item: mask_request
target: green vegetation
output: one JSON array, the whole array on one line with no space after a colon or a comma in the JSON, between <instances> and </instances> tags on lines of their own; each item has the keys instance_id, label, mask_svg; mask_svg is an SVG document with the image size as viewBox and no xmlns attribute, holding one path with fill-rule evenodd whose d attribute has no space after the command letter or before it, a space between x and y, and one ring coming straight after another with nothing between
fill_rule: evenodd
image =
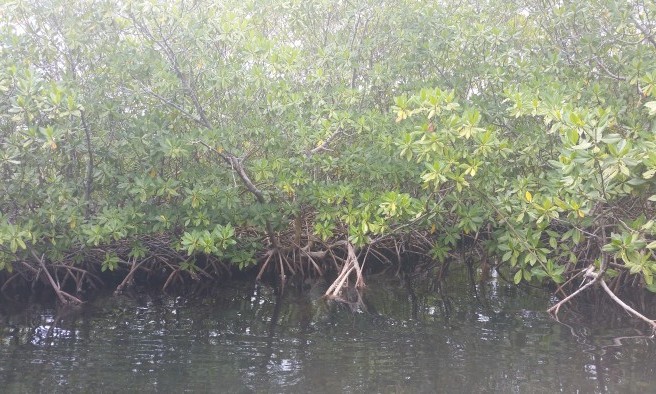
<instances>
[{"instance_id":1,"label":"green vegetation","mask_svg":"<svg viewBox=\"0 0 656 394\"><path fill-rule=\"evenodd\" d=\"M362 286L361 266L368 257L386 261L391 253L425 252L443 263L471 240L490 265L509 271L517 282L566 284L575 277L617 292L630 285L656 291L656 223L656 6L639 1L540 1L536 0L451 2L239 1L47 1L11 1L0 7L0 173L0 278L3 288L45 276L57 291L74 283L76 290L101 283L103 271L124 272L123 288L137 272L165 272L167 283L220 274L231 265L274 272L281 276L321 274L334 267L341 272L328 294L338 297L349 276ZM76 298L68 292L59 291L63 301Z\"/></svg>"}]
</instances>

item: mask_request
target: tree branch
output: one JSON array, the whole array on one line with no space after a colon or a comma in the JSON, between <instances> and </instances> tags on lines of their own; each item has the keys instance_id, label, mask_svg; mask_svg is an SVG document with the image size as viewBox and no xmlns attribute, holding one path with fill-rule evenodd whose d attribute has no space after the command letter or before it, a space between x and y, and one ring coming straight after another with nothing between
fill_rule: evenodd
<instances>
[{"instance_id":1,"label":"tree branch","mask_svg":"<svg viewBox=\"0 0 656 394\"><path fill-rule=\"evenodd\" d=\"M85 140L87 147L88 156L87 169L86 179L85 183L84 200L86 205L85 210L85 218L89 220L91 205L91 201L90 201L93 184L94 159L92 146L91 141L91 135L89 127L86 121L85 112L81 111L80 117L82 126L85 133Z\"/></svg>"},{"instance_id":2,"label":"tree branch","mask_svg":"<svg viewBox=\"0 0 656 394\"><path fill-rule=\"evenodd\" d=\"M330 144L344 134L343 130L338 130L327 138L323 143L316 147L310 150L306 151L306 157L309 158L313 156L314 154L329 150L328 147Z\"/></svg>"},{"instance_id":3,"label":"tree branch","mask_svg":"<svg viewBox=\"0 0 656 394\"><path fill-rule=\"evenodd\" d=\"M185 109L180 105L166 98L146 87L142 85L142 90L146 93L156 98L166 105L180 112L186 117L204 127L207 127L202 120L195 116L190 112Z\"/></svg>"},{"instance_id":4,"label":"tree branch","mask_svg":"<svg viewBox=\"0 0 656 394\"><path fill-rule=\"evenodd\" d=\"M146 24L139 21L135 16L131 14L131 18L140 31L151 41L161 47L169 63L180 82L186 95L190 98L198 115L196 116L176 103L167 99L151 90L146 90L152 95L156 97L165 104L177 110L203 127L212 131L213 126L206 115L205 110L200 101L195 90L190 81L183 72L178 62L176 54L169 43L169 39L164 35L161 25L155 20L158 32L159 38L156 38ZM243 165L244 160L240 158L228 151L220 151L201 141L197 142L214 152L236 172L244 185L250 193L254 195L259 204L265 204L266 200L262 191L257 188L251 180L246 171ZM268 238L276 250L281 248L270 221L266 220L266 229Z\"/></svg>"},{"instance_id":5,"label":"tree branch","mask_svg":"<svg viewBox=\"0 0 656 394\"><path fill-rule=\"evenodd\" d=\"M650 42L656 49L656 39L654 39L654 36L649 29L648 29L644 26L637 20L635 16L632 16L631 19L632 21L638 29L642 32L645 37L646 40Z\"/></svg>"}]
</instances>

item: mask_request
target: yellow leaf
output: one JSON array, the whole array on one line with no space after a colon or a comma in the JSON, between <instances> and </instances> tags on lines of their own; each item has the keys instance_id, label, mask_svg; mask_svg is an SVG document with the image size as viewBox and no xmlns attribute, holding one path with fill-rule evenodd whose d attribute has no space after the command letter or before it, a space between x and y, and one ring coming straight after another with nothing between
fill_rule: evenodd
<instances>
[{"instance_id":1,"label":"yellow leaf","mask_svg":"<svg viewBox=\"0 0 656 394\"><path fill-rule=\"evenodd\" d=\"M581 210L577 210L577 213L580 218L583 218L585 215L583 211Z\"/></svg>"},{"instance_id":2,"label":"yellow leaf","mask_svg":"<svg viewBox=\"0 0 656 394\"><path fill-rule=\"evenodd\" d=\"M532 194L528 191L526 191L525 196L526 201L530 203L532 202Z\"/></svg>"}]
</instances>

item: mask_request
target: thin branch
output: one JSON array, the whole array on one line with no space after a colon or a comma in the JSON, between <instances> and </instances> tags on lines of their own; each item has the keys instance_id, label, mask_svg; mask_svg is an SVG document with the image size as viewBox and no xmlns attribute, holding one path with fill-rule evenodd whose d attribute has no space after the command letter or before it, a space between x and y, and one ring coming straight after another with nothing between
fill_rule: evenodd
<instances>
[{"instance_id":1,"label":"thin branch","mask_svg":"<svg viewBox=\"0 0 656 394\"><path fill-rule=\"evenodd\" d=\"M200 118L200 120L207 128L211 129L212 126L207 117L204 109L199 100L195 90L191 84L190 79L194 78L186 78L180 67L175 53L171 47L167 39L164 35L159 24L157 25L161 41L156 42L162 46L167 57L176 75L192 101Z\"/></svg>"},{"instance_id":2,"label":"thin branch","mask_svg":"<svg viewBox=\"0 0 656 394\"><path fill-rule=\"evenodd\" d=\"M327 151L330 150L328 147L330 144L344 134L343 130L338 130L327 138L322 144L310 150L306 151L306 157L309 158L315 154L323 151Z\"/></svg>"},{"instance_id":3,"label":"thin branch","mask_svg":"<svg viewBox=\"0 0 656 394\"><path fill-rule=\"evenodd\" d=\"M80 115L81 122L85 135L85 140L87 147L88 158L87 167L87 171L85 183L84 197L85 205L85 219L89 219L91 211L91 195L93 187L94 158L91 140L91 133L90 129L86 120L85 112L81 110Z\"/></svg>"},{"instance_id":4,"label":"thin branch","mask_svg":"<svg viewBox=\"0 0 656 394\"><path fill-rule=\"evenodd\" d=\"M206 127L202 120L195 116L190 112L182 107L181 105L174 102L166 98L146 87L142 85L142 90L146 93L156 98L166 105L180 112L186 117L204 127Z\"/></svg>"},{"instance_id":5,"label":"thin branch","mask_svg":"<svg viewBox=\"0 0 656 394\"><path fill-rule=\"evenodd\" d=\"M625 81L628 79L625 77L623 77L618 74L615 74L606 67L601 60L597 58L596 60L596 64L609 76L614 79L620 81Z\"/></svg>"}]
</instances>

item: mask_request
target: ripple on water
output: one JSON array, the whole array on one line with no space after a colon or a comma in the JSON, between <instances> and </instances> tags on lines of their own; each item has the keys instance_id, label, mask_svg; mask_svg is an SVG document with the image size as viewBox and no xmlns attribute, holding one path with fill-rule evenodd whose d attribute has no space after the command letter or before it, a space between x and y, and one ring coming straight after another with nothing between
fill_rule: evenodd
<instances>
[{"instance_id":1,"label":"ripple on water","mask_svg":"<svg viewBox=\"0 0 656 394\"><path fill-rule=\"evenodd\" d=\"M246 282L235 282L203 299L162 298L147 302L125 299L107 299L82 311L79 315L60 320L53 309L31 307L29 313L0 318L0 378L4 392L32 392L50 388L75 391L161 391L280 392L533 392L576 391L643 392L654 384L656 351L653 341L633 337L629 329L561 325L544 313L550 297L545 293L527 294L505 289L502 283L479 287L475 292L456 276L440 293L429 283L415 281L412 298L396 278L369 279L366 296L370 313L351 313L347 308L317 309L316 301L303 292L291 290L278 299L272 290Z\"/></svg>"}]
</instances>

